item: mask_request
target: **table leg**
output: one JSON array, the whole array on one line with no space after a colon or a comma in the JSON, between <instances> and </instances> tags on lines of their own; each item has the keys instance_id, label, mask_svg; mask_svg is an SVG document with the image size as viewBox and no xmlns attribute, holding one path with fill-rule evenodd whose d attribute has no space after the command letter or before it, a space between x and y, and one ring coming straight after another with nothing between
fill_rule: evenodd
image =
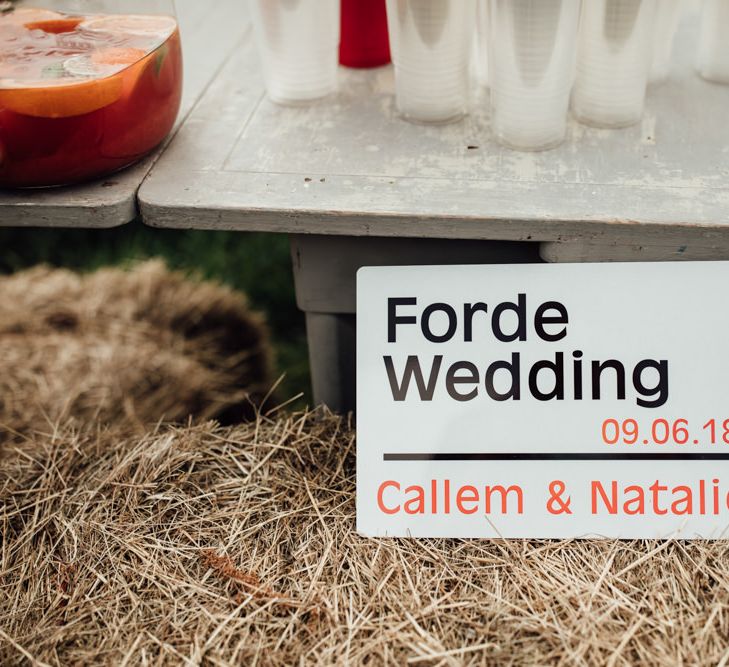
<instances>
[{"instance_id":1,"label":"table leg","mask_svg":"<svg viewBox=\"0 0 729 667\"><path fill-rule=\"evenodd\" d=\"M325 404L338 413L356 409L356 271L363 266L487 264L540 262L539 243L409 238L294 235L290 238L298 307L305 312L314 399L316 404Z\"/></svg>"},{"instance_id":2,"label":"table leg","mask_svg":"<svg viewBox=\"0 0 729 667\"><path fill-rule=\"evenodd\" d=\"M324 404L334 411L343 413L353 409L356 402L356 316L351 314L306 313L306 321L313 394L316 404Z\"/></svg>"}]
</instances>

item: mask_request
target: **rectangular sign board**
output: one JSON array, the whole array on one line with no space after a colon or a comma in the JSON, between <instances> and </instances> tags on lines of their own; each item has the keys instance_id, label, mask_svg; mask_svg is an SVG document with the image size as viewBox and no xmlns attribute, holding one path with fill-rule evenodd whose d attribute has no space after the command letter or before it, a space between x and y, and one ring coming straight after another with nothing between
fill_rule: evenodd
<instances>
[{"instance_id":1,"label":"rectangular sign board","mask_svg":"<svg viewBox=\"0 0 729 667\"><path fill-rule=\"evenodd\" d=\"M603 536L615 538L724 538L729 529L729 262L383 267L360 269L357 288L357 531L370 536L560 538Z\"/></svg>"}]
</instances>

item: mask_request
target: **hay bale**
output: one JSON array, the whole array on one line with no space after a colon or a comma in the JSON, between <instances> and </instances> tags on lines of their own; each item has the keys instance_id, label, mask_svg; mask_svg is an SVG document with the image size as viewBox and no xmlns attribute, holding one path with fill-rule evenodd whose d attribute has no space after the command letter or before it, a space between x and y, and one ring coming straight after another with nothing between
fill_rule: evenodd
<instances>
[{"instance_id":1,"label":"hay bale","mask_svg":"<svg viewBox=\"0 0 729 667\"><path fill-rule=\"evenodd\" d=\"M230 423L249 417L271 385L269 340L261 316L250 311L244 296L217 284L190 281L182 274L168 271L160 261L150 261L131 270L105 269L86 275L40 267L0 279L0 429L18 433L61 420L98 421L129 429L160 421L184 421L190 416L200 419L214 418Z\"/></svg>"},{"instance_id":2,"label":"hay bale","mask_svg":"<svg viewBox=\"0 0 729 667\"><path fill-rule=\"evenodd\" d=\"M0 524L4 541L0 553L0 664L12 665L35 659L53 665L139 664L200 665L416 664L431 665L536 664L602 665L726 663L729 632L729 547L723 542L408 540L360 538L354 531L354 431L346 420L322 413L290 415L226 429L208 423L188 428L163 428L140 437L61 428L29 437L0 466Z\"/></svg>"}]
</instances>

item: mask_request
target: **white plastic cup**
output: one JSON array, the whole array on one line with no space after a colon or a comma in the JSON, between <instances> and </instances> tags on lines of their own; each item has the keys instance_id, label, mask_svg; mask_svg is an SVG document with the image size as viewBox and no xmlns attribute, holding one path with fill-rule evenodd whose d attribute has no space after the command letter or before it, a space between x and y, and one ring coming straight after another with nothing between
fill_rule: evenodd
<instances>
[{"instance_id":1,"label":"white plastic cup","mask_svg":"<svg viewBox=\"0 0 729 667\"><path fill-rule=\"evenodd\" d=\"M255 37L262 65L265 84L269 97L275 102L281 104L301 104L324 97L334 92L337 88L340 21L340 0L249 0L249 4Z\"/></svg>"},{"instance_id":2,"label":"white plastic cup","mask_svg":"<svg viewBox=\"0 0 729 667\"><path fill-rule=\"evenodd\" d=\"M477 83L483 87L489 87L489 81L488 46L489 32L489 6L490 0L478 0L477 5L476 30L476 37L473 52L475 74Z\"/></svg>"},{"instance_id":3,"label":"white plastic cup","mask_svg":"<svg viewBox=\"0 0 729 667\"><path fill-rule=\"evenodd\" d=\"M467 113L469 102L469 69L476 11L476 0L387 0L387 16L396 84L396 101L399 112L409 120L430 123L442 123L458 119Z\"/></svg>"},{"instance_id":4,"label":"white plastic cup","mask_svg":"<svg viewBox=\"0 0 729 667\"><path fill-rule=\"evenodd\" d=\"M649 83L654 84L663 82L669 76L674 39L684 6L682 0L657 0L655 20L652 63L649 76Z\"/></svg>"},{"instance_id":5,"label":"white plastic cup","mask_svg":"<svg viewBox=\"0 0 729 667\"><path fill-rule=\"evenodd\" d=\"M702 13L697 64L697 70L702 77L708 80L721 83L729 83L729 0L705 0Z\"/></svg>"},{"instance_id":6,"label":"white plastic cup","mask_svg":"<svg viewBox=\"0 0 729 667\"><path fill-rule=\"evenodd\" d=\"M640 121L643 113L648 75L652 57L653 39L653 25L655 14L655 0L587 0L583 6L578 53L577 74L572 97L572 110L578 120L589 125L612 128L627 127Z\"/></svg>"},{"instance_id":7,"label":"white plastic cup","mask_svg":"<svg viewBox=\"0 0 729 667\"><path fill-rule=\"evenodd\" d=\"M570 96L574 75L581 0L491 0L489 49L492 129L499 143L521 150L543 150L555 147L564 140Z\"/></svg>"}]
</instances>

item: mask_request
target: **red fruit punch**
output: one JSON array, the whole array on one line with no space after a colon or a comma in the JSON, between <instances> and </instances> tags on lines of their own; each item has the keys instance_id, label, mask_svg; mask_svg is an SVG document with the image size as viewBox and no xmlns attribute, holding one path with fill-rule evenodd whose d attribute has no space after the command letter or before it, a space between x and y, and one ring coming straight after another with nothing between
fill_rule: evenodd
<instances>
[{"instance_id":1,"label":"red fruit punch","mask_svg":"<svg viewBox=\"0 0 729 667\"><path fill-rule=\"evenodd\" d=\"M350 67L361 68L376 67L390 63L390 53L385 0L341 0L341 25L340 64Z\"/></svg>"},{"instance_id":2,"label":"red fruit punch","mask_svg":"<svg viewBox=\"0 0 729 667\"><path fill-rule=\"evenodd\" d=\"M177 23L173 17L148 15L92 15L71 17L46 10L25 9L0 16L0 188L39 187L71 184L103 176L135 163L159 145L172 129L180 105L182 80L182 55Z\"/></svg>"}]
</instances>

